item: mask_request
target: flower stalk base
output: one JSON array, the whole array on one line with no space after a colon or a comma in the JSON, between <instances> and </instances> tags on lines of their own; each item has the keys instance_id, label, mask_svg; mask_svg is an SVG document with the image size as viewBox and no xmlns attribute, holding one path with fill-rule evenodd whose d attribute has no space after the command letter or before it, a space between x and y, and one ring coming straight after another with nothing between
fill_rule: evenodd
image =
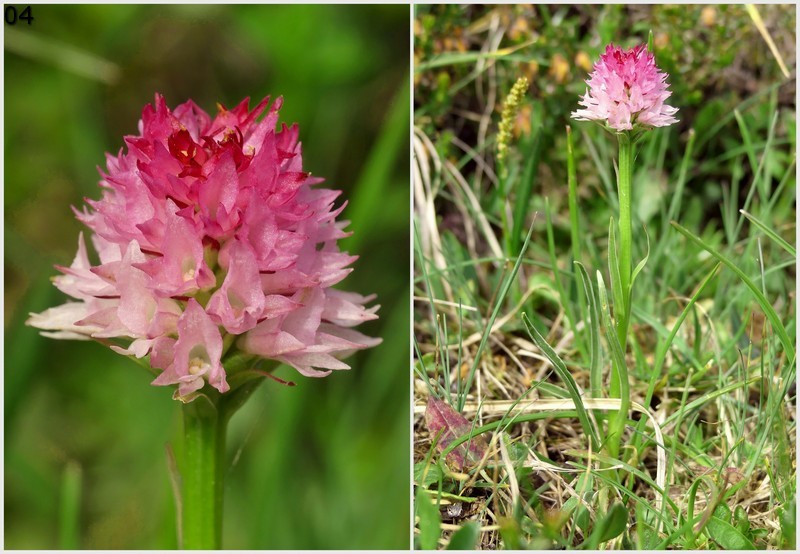
<instances>
[{"instance_id":1,"label":"flower stalk base","mask_svg":"<svg viewBox=\"0 0 800 554\"><path fill-rule=\"evenodd\" d=\"M181 470L182 487L181 492L181 546L185 549L221 549L223 501L223 489L227 417L222 411L222 403L215 403L205 397L183 405L184 445L183 466Z\"/></svg>"},{"instance_id":2,"label":"flower stalk base","mask_svg":"<svg viewBox=\"0 0 800 554\"><path fill-rule=\"evenodd\" d=\"M619 215L618 227L619 231L619 245L618 268L621 296L615 299L618 304L614 306L617 336L623 355L626 351L631 309L632 233L631 193L634 150L633 142L629 134L624 132L617 134L619 146L618 181ZM626 382L628 378L627 369L613 361L609 391L612 398L620 398L622 402L620 411L609 415L608 438L608 452L611 457L617 458L619 454L619 447L627 418L628 407L630 402L629 389Z\"/></svg>"}]
</instances>

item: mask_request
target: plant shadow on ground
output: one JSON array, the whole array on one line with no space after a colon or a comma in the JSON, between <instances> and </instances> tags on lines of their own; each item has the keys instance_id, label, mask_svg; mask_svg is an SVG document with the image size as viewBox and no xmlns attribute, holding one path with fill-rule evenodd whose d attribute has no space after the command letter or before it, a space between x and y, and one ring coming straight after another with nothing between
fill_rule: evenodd
<instances>
[{"instance_id":1,"label":"plant shadow on ground","mask_svg":"<svg viewBox=\"0 0 800 554\"><path fill-rule=\"evenodd\" d=\"M795 6L759 6L755 18L742 6L415 6L414 251L415 542L417 547L691 549L794 548L796 491L795 290ZM671 104L680 108L677 126L652 131L640 147L633 177L634 263L649 255L634 292L630 347L626 355L633 403L618 461L591 445L575 404L589 413L588 428L602 427L605 408L588 400L590 372L598 368L608 376L611 357L599 323L603 305L595 274L599 270L607 283L609 220L616 212L615 141L596 125L569 121L594 60L609 41L627 47L647 41L649 32L658 65L670 74ZM517 78L525 75L532 84L514 125L515 139L504 176L495 163L496 131L503 100ZM464 440L486 442L480 456L470 458L465 445L448 447L456 456L443 459L441 448L453 439L432 423L431 398L451 406L450 429ZM577 212L568 206L569 159L577 179ZM569 406L569 387L588 393ZM667 485L661 490L657 481L660 465ZM758 27L776 44L771 51ZM571 125L571 149L565 126Z\"/></svg>"}]
</instances>

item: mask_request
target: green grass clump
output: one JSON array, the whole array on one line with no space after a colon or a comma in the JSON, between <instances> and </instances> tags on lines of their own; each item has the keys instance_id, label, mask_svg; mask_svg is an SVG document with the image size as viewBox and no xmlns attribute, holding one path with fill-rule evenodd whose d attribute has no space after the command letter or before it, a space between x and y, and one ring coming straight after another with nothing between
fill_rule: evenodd
<instances>
[{"instance_id":1,"label":"green grass clump","mask_svg":"<svg viewBox=\"0 0 800 554\"><path fill-rule=\"evenodd\" d=\"M795 222L796 215L794 79L787 79L746 10L734 7L671 9L665 7L533 6L416 7L415 184L415 413L422 416L428 396L442 398L474 424L462 441L481 434L489 445L482 460L465 469L448 466L420 416L415 425L416 544L424 549L469 544L476 548L702 549L794 548L796 497L796 351ZM633 179L633 262L648 258L635 276L627 351L614 347L614 291L609 289L609 221L616 212L615 143L596 126L568 121L589 70L581 64L610 41L626 46L646 41L651 28L657 61L668 73L680 124L654 131L638 146ZM502 99L523 74L533 83L515 124L516 141L498 172L495 141ZM631 403L618 455L609 456L604 439L614 405L609 397L612 360L628 369ZM796 15L794 7L757 7L784 59L794 59L793 43L783 40ZM697 41L723 21L735 31L736 43ZM691 69L702 59L715 60L709 67ZM739 82L730 74L734 66L744 71Z\"/></svg>"}]
</instances>

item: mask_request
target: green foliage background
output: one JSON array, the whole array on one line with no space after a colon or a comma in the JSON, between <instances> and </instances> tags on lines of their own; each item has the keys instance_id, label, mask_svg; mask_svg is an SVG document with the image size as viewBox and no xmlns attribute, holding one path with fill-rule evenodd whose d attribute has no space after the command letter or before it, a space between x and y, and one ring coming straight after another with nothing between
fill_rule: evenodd
<instances>
[{"instance_id":1,"label":"green foliage background","mask_svg":"<svg viewBox=\"0 0 800 554\"><path fill-rule=\"evenodd\" d=\"M5 548L175 548L175 509L167 470L165 443L180 440L180 411L167 388L151 387L146 372L98 344L47 340L23 325L27 315L65 300L49 281L55 264L70 264L81 228L69 208L98 195L96 166L104 164L104 152L118 152L125 134L135 134L142 107L161 91L172 107L190 98L212 114L218 101L230 107L247 95L255 102L267 94L285 96L281 121L300 123L306 170L326 178L328 187L343 189L354 234L342 247L361 256L345 288L378 295L381 319L363 327L366 333L383 337L383 345L349 359L353 369L320 380L306 379L284 368L276 374L299 383L290 389L268 381L233 419L229 434L224 543L226 548L407 548L409 543L409 401L407 372L409 268L408 81L408 6L53 6L33 5L34 23L5 27L5 243Z\"/></svg>"}]
</instances>

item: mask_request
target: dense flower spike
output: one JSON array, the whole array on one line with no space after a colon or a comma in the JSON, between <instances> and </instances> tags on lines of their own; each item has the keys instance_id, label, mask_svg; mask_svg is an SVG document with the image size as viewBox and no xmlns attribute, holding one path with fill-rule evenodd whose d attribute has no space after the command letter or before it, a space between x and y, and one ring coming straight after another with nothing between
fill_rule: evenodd
<instances>
[{"instance_id":1,"label":"dense flower spike","mask_svg":"<svg viewBox=\"0 0 800 554\"><path fill-rule=\"evenodd\" d=\"M610 44L595 65L587 83L589 87L579 103L584 107L571 114L574 119L606 122L608 126L617 131L632 130L636 124L643 128L668 126L679 121L672 116L679 110L663 103L671 95L666 82L668 75L660 71L656 65L653 54L647 50L646 45L640 45L627 51Z\"/></svg>"},{"instance_id":2,"label":"dense flower spike","mask_svg":"<svg viewBox=\"0 0 800 554\"><path fill-rule=\"evenodd\" d=\"M519 77L515 83L507 96L502 109L501 119L499 126L497 140L497 157L498 161L503 162L507 156L509 144L512 141L514 124L520 109L523 98L529 86L528 78L523 77Z\"/></svg>"},{"instance_id":3,"label":"dense flower spike","mask_svg":"<svg viewBox=\"0 0 800 554\"><path fill-rule=\"evenodd\" d=\"M92 231L91 239L100 263L90 262L82 233L74 262L53 280L58 288L76 300L31 316L28 322L52 338L101 340L119 353L149 359L151 367L162 370L153 383L157 385L179 385L175 396L186 401L207 382L221 392L229 390L223 359L236 350L286 363L308 376L325 376L335 369L348 369L340 359L354 351L380 343L350 328L376 317L377 306L365 308L373 298L331 289L348 274L355 257L339 250L337 240L349 235L344 230L347 222L335 221L344 206L332 207L340 192L311 187L323 181L303 172L297 126L276 128L281 98L270 106L268 97L250 111L247 98L231 111L221 106L214 120L190 100L171 111L160 94L146 107L139 125L139 136L126 137L127 153L107 157L107 173L102 173L103 198L98 201L86 200L90 208L75 213Z\"/></svg>"}]
</instances>

